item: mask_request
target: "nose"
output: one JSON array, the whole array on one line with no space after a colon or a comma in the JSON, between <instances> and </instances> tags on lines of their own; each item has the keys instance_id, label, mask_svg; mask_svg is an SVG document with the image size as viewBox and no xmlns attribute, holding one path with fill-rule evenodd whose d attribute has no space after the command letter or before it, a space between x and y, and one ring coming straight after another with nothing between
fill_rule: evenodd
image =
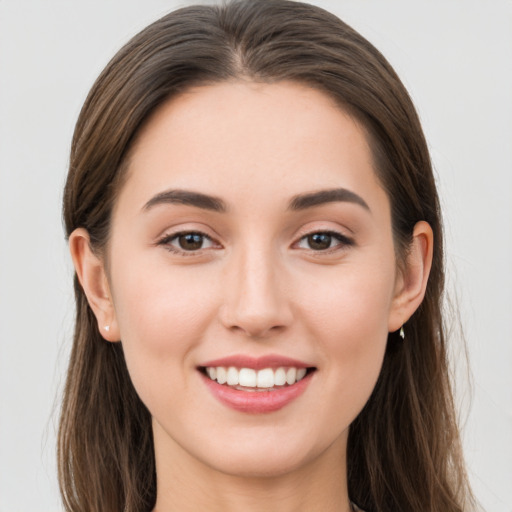
<instances>
[{"instance_id":1,"label":"nose","mask_svg":"<svg viewBox=\"0 0 512 512\"><path fill-rule=\"evenodd\" d=\"M292 308L286 290L282 268L270 252L248 250L229 263L225 283L224 301L220 309L220 318L223 325L232 332L239 332L250 338L263 339L286 329L292 323Z\"/></svg>"}]
</instances>

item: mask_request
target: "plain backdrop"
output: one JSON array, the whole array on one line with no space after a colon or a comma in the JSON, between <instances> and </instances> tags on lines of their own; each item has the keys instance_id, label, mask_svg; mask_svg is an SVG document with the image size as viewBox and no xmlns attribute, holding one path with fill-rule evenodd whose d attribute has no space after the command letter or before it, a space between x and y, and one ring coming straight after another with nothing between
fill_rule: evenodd
<instances>
[{"instance_id":1,"label":"plain backdrop","mask_svg":"<svg viewBox=\"0 0 512 512\"><path fill-rule=\"evenodd\" d=\"M71 136L78 112L94 79L116 50L146 24L185 2L157 0L0 0L0 512L43 512L60 510L55 464L55 435L59 402L70 345L73 320L72 273L62 227L60 207ZM488 512L512 512L512 2L508 0L320 0L313 2L333 11L363 34L385 54L404 81L417 105L432 153L445 214L447 246L448 288L453 302L458 304L468 347L472 386L469 382L458 329L454 329L453 361L457 380L457 398L462 419L465 451L476 494Z\"/></svg>"}]
</instances>

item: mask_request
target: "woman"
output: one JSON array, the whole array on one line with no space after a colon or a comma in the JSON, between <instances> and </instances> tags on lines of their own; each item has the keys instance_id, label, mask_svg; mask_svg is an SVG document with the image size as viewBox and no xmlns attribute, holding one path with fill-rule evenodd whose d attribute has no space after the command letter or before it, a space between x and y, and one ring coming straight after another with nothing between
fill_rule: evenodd
<instances>
[{"instance_id":1,"label":"woman","mask_svg":"<svg viewBox=\"0 0 512 512\"><path fill-rule=\"evenodd\" d=\"M376 49L332 14L305 4L275 0L234 2L221 7L191 7L169 14L140 33L114 57L91 90L76 127L64 200L64 217L76 273L77 321L60 425L59 458L61 488L67 510L136 511L204 510L463 511L472 503L464 471L449 382L441 306L443 283L442 234L438 200L427 148L414 107L394 71Z\"/></svg>"}]
</instances>

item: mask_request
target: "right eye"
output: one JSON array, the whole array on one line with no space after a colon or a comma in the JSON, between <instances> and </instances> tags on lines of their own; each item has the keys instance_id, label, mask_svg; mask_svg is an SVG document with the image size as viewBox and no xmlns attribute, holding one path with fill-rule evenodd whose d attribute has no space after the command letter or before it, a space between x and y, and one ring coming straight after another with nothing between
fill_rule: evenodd
<instances>
[{"instance_id":1,"label":"right eye","mask_svg":"<svg viewBox=\"0 0 512 512\"><path fill-rule=\"evenodd\" d=\"M194 231L188 231L186 232L181 232L167 235L158 242L158 245L164 245L169 251L180 254L197 252L203 249L208 249L214 247L215 245L212 239L207 235L203 233Z\"/></svg>"}]
</instances>

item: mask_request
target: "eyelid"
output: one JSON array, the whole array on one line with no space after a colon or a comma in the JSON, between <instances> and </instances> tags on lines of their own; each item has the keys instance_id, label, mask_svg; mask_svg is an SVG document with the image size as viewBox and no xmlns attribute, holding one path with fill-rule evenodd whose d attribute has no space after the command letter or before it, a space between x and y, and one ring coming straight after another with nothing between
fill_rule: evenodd
<instances>
[{"instance_id":1,"label":"eyelid","mask_svg":"<svg viewBox=\"0 0 512 512\"><path fill-rule=\"evenodd\" d=\"M333 247L318 250L298 247L299 250L307 251L316 255L325 255L344 250L352 246L356 245L353 237L347 235L341 230L328 227L317 226L300 230L295 241L291 246L297 247L299 243L308 237L315 234L328 234L340 242Z\"/></svg>"},{"instance_id":2,"label":"eyelid","mask_svg":"<svg viewBox=\"0 0 512 512\"><path fill-rule=\"evenodd\" d=\"M181 228L175 231L166 232L158 238L155 245L162 246L171 253L183 256L197 256L204 255L204 252L213 249L218 249L223 247L213 237L201 230L192 228L186 229ZM196 234L201 236L211 242L211 247L202 247L196 250L185 250L170 244L171 242L179 237L188 234Z\"/></svg>"},{"instance_id":3,"label":"eyelid","mask_svg":"<svg viewBox=\"0 0 512 512\"><path fill-rule=\"evenodd\" d=\"M195 256L204 255L205 251L217 250L223 248L222 244L218 242L217 238L207 233L206 230L192 226L180 226L166 231L155 240L155 245L163 247L171 253L186 256ZM292 244L293 248L313 253L319 256L341 251L355 245L355 241L353 237L346 234L344 229L321 225L308 226L303 226L297 233ZM298 246L305 238L315 234L327 234L339 241L334 246L323 249L304 248ZM179 237L188 234L195 234L199 235L209 242L209 247L202 247L198 249L185 250L170 243Z\"/></svg>"}]
</instances>

